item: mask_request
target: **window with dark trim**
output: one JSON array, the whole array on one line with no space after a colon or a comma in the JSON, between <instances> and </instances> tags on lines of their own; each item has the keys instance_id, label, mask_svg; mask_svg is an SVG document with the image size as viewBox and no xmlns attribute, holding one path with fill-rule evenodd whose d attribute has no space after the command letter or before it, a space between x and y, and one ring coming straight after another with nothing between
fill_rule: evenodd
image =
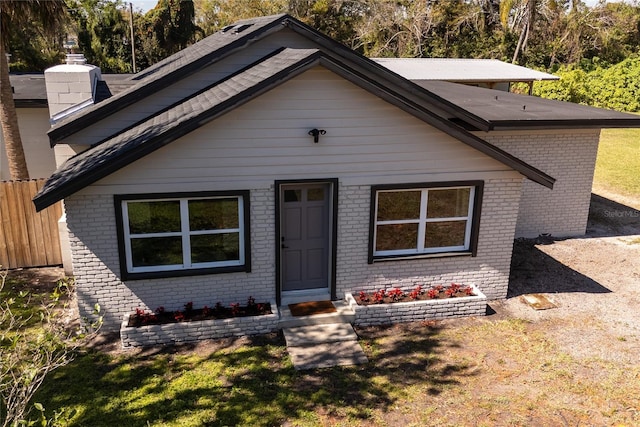
<instances>
[{"instance_id":1,"label":"window with dark trim","mask_svg":"<svg viewBox=\"0 0 640 427\"><path fill-rule=\"evenodd\" d=\"M190 193L156 194L116 196L115 201L116 205L122 274L127 278L163 277L238 271L249 271L249 191L242 192Z\"/></svg>"},{"instance_id":2,"label":"window with dark trim","mask_svg":"<svg viewBox=\"0 0 640 427\"><path fill-rule=\"evenodd\" d=\"M372 187L371 206L369 262L387 259L430 256L441 256L447 254L467 254L475 255L479 223L482 192L482 181L466 182L376 186Z\"/></svg>"}]
</instances>

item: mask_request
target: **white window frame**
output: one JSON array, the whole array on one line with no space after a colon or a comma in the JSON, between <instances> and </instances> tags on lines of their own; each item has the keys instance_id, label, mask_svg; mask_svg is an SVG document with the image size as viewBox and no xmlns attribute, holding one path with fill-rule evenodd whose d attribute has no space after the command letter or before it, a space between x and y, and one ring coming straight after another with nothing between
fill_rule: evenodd
<instances>
[{"instance_id":1,"label":"white window frame","mask_svg":"<svg viewBox=\"0 0 640 427\"><path fill-rule=\"evenodd\" d=\"M374 257L384 257L422 255L467 251L471 250L472 229L474 218L474 211L476 192L476 187L471 185L466 185L462 186L447 186L427 187L405 188L391 188L377 189L375 192L375 210L373 214L373 230L372 253ZM379 194L384 193L415 192L421 191L420 214L419 218L413 219L394 220L378 221L378 214ZM429 192L437 190L454 190L457 189L470 189L467 215L456 217L428 218L427 206ZM418 229L416 247L411 249L386 250L380 251L376 250L378 225L392 225L394 224L418 224ZM436 247L425 247L425 238L426 228L428 223L455 221L461 221L466 220L464 244L458 246Z\"/></svg>"},{"instance_id":2,"label":"white window frame","mask_svg":"<svg viewBox=\"0 0 640 427\"><path fill-rule=\"evenodd\" d=\"M146 273L229 267L241 266L245 264L245 254L244 203L243 196L239 195L223 195L225 196L204 197L165 198L149 199L142 198L138 199L127 199L121 201L122 221L126 267L128 273ZM128 207L128 203L145 202L167 202L180 201L180 213L181 231L175 232L132 234L130 230ZM190 231L189 226L189 214L188 205L189 201L206 200L221 200L224 199L238 199L238 228ZM182 237L182 254L183 260L182 264L136 267L133 266L131 242L133 238L157 238L160 237ZM204 263L191 263L191 252L190 237L198 235L219 234L227 234L230 233L238 233L239 243L239 260L220 261Z\"/></svg>"}]
</instances>

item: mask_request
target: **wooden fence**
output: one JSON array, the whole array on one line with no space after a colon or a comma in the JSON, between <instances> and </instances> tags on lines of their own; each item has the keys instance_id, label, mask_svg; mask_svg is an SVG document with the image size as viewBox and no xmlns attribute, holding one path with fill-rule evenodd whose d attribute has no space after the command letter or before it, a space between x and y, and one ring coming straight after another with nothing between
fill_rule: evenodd
<instances>
[{"instance_id":1,"label":"wooden fence","mask_svg":"<svg viewBox=\"0 0 640 427\"><path fill-rule=\"evenodd\" d=\"M48 266L62 264L62 258L58 230L58 221L62 213L62 206L60 202L36 214L32 200L35 195L44 184L44 179L23 181L0 181L0 264L5 268Z\"/></svg>"}]
</instances>

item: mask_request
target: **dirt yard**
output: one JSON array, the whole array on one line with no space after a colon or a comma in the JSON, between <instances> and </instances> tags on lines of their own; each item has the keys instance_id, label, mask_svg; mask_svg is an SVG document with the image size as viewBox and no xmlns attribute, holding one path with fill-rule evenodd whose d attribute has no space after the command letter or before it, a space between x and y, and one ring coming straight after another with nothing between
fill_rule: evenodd
<instances>
[{"instance_id":1,"label":"dirt yard","mask_svg":"<svg viewBox=\"0 0 640 427\"><path fill-rule=\"evenodd\" d=\"M640 211L599 196L593 195L586 238L559 240L551 238L539 238L535 245L530 241L520 241L515 244L508 298L504 301L490 303L498 316L517 317L541 324L562 346L568 352L579 357L600 357L627 363L639 364L640 346ZM523 294L542 293L558 308L540 311L533 310L521 300Z\"/></svg>"}]
</instances>

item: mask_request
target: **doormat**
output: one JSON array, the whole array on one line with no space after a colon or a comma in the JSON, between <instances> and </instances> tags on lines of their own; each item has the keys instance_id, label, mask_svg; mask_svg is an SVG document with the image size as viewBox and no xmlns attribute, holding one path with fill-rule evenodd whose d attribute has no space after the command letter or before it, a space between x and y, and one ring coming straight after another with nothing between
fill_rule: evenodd
<instances>
[{"instance_id":1,"label":"doormat","mask_svg":"<svg viewBox=\"0 0 640 427\"><path fill-rule=\"evenodd\" d=\"M539 294L529 294L522 296L523 301L534 309L537 310L544 310L558 307L551 302L548 298L543 295Z\"/></svg>"},{"instance_id":2,"label":"doormat","mask_svg":"<svg viewBox=\"0 0 640 427\"><path fill-rule=\"evenodd\" d=\"M289 304L288 306L293 316L304 316L322 314L331 313L336 312L336 308L331 301L313 301L309 302L305 302L293 304Z\"/></svg>"}]
</instances>

